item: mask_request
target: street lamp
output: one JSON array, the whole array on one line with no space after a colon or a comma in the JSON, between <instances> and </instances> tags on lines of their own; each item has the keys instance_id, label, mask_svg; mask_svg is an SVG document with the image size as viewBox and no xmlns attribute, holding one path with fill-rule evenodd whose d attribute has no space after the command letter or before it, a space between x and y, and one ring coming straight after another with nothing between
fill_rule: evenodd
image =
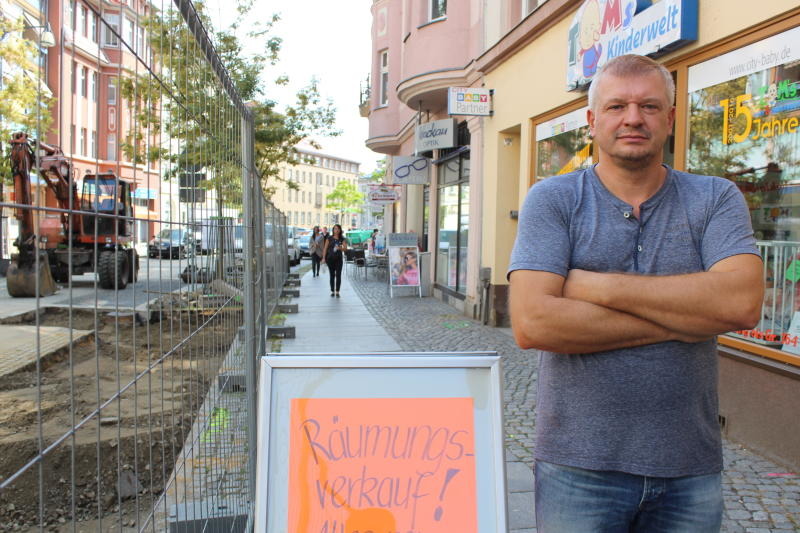
<instances>
[{"instance_id":1,"label":"street lamp","mask_svg":"<svg viewBox=\"0 0 800 533\"><path fill-rule=\"evenodd\" d=\"M44 31L37 32L35 41L42 47L47 48L53 47L56 44L55 37L51 29L49 22L47 22L43 25L32 24L33 21L26 16L25 19L25 29L35 30L38 29Z\"/></svg>"}]
</instances>

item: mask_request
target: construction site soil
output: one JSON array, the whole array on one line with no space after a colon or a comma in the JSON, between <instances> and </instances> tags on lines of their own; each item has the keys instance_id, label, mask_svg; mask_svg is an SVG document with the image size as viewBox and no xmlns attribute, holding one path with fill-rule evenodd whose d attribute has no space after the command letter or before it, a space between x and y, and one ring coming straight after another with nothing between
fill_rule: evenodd
<instances>
[{"instance_id":1,"label":"construction site soil","mask_svg":"<svg viewBox=\"0 0 800 533\"><path fill-rule=\"evenodd\" d=\"M90 310L47 309L39 313L38 324L94 331L88 338L40 359L39 368L26 368L0 379L0 482L29 464L29 468L0 493L0 531L59 531L77 531L120 530L144 526L164 488L195 416L242 321L240 310L204 313L175 310L161 311L159 322L145 322L133 314L119 314ZM36 325L36 317L32 313L1 321L7 323Z\"/></svg>"}]
</instances>

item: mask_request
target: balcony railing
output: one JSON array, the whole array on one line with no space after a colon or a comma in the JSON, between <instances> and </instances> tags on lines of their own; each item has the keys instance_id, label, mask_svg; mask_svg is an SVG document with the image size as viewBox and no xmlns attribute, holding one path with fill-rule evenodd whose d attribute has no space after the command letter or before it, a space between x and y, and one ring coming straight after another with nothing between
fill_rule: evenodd
<instances>
[{"instance_id":1,"label":"balcony railing","mask_svg":"<svg viewBox=\"0 0 800 533\"><path fill-rule=\"evenodd\" d=\"M766 286L760 323L753 329L733 332L729 335L794 353L800 354L800 342L798 333L800 329L800 299L797 294L800 289L800 242L776 241L758 241L758 247L764 262L762 277Z\"/></svg>"},{"instance_id":2,"label":"balcony railing","mask_svg":"<svg viewBox=\"0 0 800 533\"><path fill-rule=\"evenodd\" d=\"M363 117L369 117L370 106L371 86L370 75L368 74L365 80L362 81L360 85L360 96L359 105L360 115Z\"/></svg>"}]
</instances>

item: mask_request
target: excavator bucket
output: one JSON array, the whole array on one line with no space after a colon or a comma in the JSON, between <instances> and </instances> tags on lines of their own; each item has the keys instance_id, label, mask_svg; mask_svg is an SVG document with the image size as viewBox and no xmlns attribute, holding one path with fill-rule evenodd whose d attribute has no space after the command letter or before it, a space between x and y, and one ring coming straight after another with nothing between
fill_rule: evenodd
<instances>
[{"instance_id":1,"label":"excavator bucket","mask_svg":"<svg viewBox=\"0 0 800 533\"><path fill-rule=\"evenodd\" d=\"M37 279L38 281L38 296L42 297L51 295L56 292L56 285L51 273L48 257L46 252L39 253L39 261L28 261L22 262L17 260L10 263L7 273L7 289L9 294L13 297L33 297L37 296Z\"/></svg>"}]
</instances>

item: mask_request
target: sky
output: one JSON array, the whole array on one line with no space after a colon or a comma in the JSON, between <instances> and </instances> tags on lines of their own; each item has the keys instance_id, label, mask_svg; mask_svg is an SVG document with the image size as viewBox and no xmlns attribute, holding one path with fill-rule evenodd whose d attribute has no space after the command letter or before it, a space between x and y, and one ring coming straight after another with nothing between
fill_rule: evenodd
<instances>
[{"instance_id":1,"label":"sky","mask_svg":"<svg viewBox=\"0 0 800 533\"><path fill-rule=\"evenodd\" d=\"M376 161L384 156L368 150L364 144L368 134L368 120L359 115L360 84L364 82L370 70L371 46L370 33L371 23L370 2L365 0L345 0L338 2L327 0L255 0L252 16L266 21L274 12L280 14L281 19L274 27L274 34L283 39L278 65L270 66L263 76L265 96L279 103L279 109L294 102L294 95L314 77L318 78L320 92L324 99L330 98L337 110L336 123L342 134L338 137L316 139L322 147L322 152L361 163L360 171L365 174L376 168ZM215 0L216 6L209 2L209 11L216 24L228 24L225 5L230 6L230 0ZM275 86L272 82L280 74L286 74L291 82L285 87Z\"/></svg>"}]
</instances>

